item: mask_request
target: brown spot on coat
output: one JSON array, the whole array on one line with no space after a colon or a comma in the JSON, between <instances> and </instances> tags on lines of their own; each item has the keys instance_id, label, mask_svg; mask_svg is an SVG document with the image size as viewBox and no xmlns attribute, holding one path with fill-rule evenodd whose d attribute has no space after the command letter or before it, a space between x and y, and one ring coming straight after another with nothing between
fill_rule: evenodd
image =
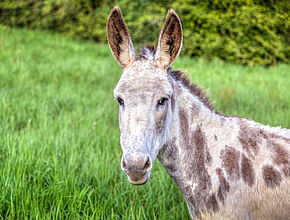
<instances>
[{"instance_id":1,"label":"brown spot on coat","mask_svg":"<svg viewBox=\"0 0 290 220\"><path fill-rule=\"evenodd\" d=\"M282 168L282 170L285 176L290 177L290 168L289 155L288 153L283 147L278 144L273 143L274 147L275 154L273 159L275 164Z\"/></svg>"},{"instance_id":2,"label":"brown spot on coat","mask_svg":"<svg viewBox=\"0 0 290 220\"><path fill-rule=\"evenodd\" d=\"M216 135L214 135L214 138L217 142L218 139Z\"/></svg>"},{"instance_id":3,"label":"brown spot on coat","mask_svg":"<svg viewBox=\"0 0 290 220\"><path fill-rule=\"evenodd\" d=\"M254 180L255 176L253 166L251 161L243 154L242 153L241 170L242 178L244 182L251 186L254 184Z\"/></svg>"},{"instance_id":4,"label":"brown spot on coat","mask_svg":"<svg viewBox=\"0 0 290 220\"><path fill-rule=\"evenodd\" d=\"M244 123L240 123L240 129L238 138L241 143L243 148L248 154L251 158L255 158L253 157L258 154L259 149L258 142L261 142L261 138L258 137L258 134L257 129L252 128L248 126Z\"/></svg>"},{"instance_id":5,"label":"brown spot on coat","mask_svg":"<svg viewBox=\"0 0 290 220\"><path fill-rule=\"evenodd\" d=\"M288 157L289 159L288 154L289 153L280 146L281 145L275 144L275 145L274 149L276 153L276 154L274 158L274 160L275 164L279 166L281 165L285 165L289 164Z\"/></svg>"},{"instance_id":6,"label":"brown spot on coat","mask_svg":"<svg viewBox=\"0 0 290 220\"><path fill-rule=\"evenodd\" d=\"M197 126L196 131L195 131L193 136L194 148L194 156L192 166L193 174L194 172L196 176L199 180L199 184L202 189L208 189L211 185L211 179L207 171L205 164L206 164L206 160L211 160L206 158L207 148L205 138L199 126Z\"/></svg>"},{"instance_id":7,"label":"brown spot on coat","mask_svg":"<svg viewBox=\"0 0 290 220\"><path fill-rule=\"evenodd\" d=\"M230 180L235 180L240 178L240 170L239 166L240 152L233 148L226 145L224 150L221 151L220 157L222 160L222 166L225 170Z\"/></svg>"},{"instance_id":8,"label":"brown spot on coat","mask_svg":"<svg viewBox=\"0 0 290 220\"><path fill-rule=\"evenodd\" d=\"M290 168L289 153L279 144L275 142L276 141L272 139L268 139L267 142L267 147L269 147L273 153L272 158L272 160L274 164L279 166L286 177L290 177Z\"/></svg>"},{"instance_id":9,"label":"brown spot on coat","mask_svg":"<svg viewBox=\"0 0 290 220\"><path fill-rule=\"evenodd\" d=\"M287 167L283 167L282 170L282 171L286 177L290 177L290 168L288 165Z\"/></svg>"},{"instance_id":10,"label":"brown spot on coat","mask_svg":"<svg viewBox=\"0 0 290 220\"><path fill-rule=\"evenodd\" d=\"M224 176L223 171L221 168L217 168L216 171L217 174L219 179L220 184L219 186L217 195L220 201L222 201L224 204L225 197L226 199L226 195L229 191L230 187L229 183L226 180Z\"/></svg>"},{"instance_id":11,"label":"brown spot on coat","mask_svg":"<svg viewBox=\"0 0 290 220\"><path fill-rule=\"evenodd\" d=\"M215 194L212 194L208 199L206 203L206 207L208 211L210 211L217 212L219 209L218 201L217 200Z\"/></svg>"},{"instance_id":12,"label":"brown spot on coat","mask_svg":"<svg viewBox=\"0 0 290 220\"><path fill-rule=\"evenodd\" d=\"M209 191L212 186L212 183L211 178L207 170L206 164L209 159L207 159L207 146L206 142L205 137L200 127L201 126L197 126L192 138L193 139L194 149L194 156L191 165L190 169L189 178L193 178L197 183L197 186L194 192L194 198L196 203L199 204L205 204L206 202L206 195L208 195Z\"/></svg>"},{"instance_id":13,"label":"brown spot on coat","mask_svg":"<svg viewBox=\"0 0 290 220\"><path fill-rule=\"evenodd\" d=\"M212 158L208 149L207 147L206 149L206 163L210 165L211 165L212 159Z\"/></svg>"},{"instance_id":14,"label":"brown spot on coat","mask_svg":"<svg viewBox=\"0 0 290 220\"><path fill-rule=\"evenodd\" d=\"M190 147L189 128L188 120L187 115L184 109L180 108L179 109L179 116L181 132L182 139L183 139L185 143L185 147L190 149L192 147Z\"/></svg>"},{"instance_id":15,"label":"brown spot on coat","mask_svg":"<svg viewBox=\"0 0 290 220\"><path fill-rule=\"evenodd\" d=\"M269 165L265 165L263 168L263 176L266 186L269 187L274 188L275 186L279 186L281 181L282 180L281 175L275 168Z\"/></svg>"},{"instance_id":16,"label":"brown spot on coat","mask_svg":"<svg viewBox=\"0 0 290 220\"><path fill-rule=\"evenodd\" d=\"M199 125L196 129L190 136L190 130L187 118L186 112L180 107L179 112L181 132L182 139L184 140L184 150L186 152L184 160L191 161L190 166L186 168L185 172L187 173L188 179L191 179L198 184L197 185L192 197L188 198L191 204L199 204L199 206L203 204L205 205L207 196L212 185L211 178L207 170L206 164L211 162L211 155L209 154L205 137Z\"/></svg>"}]
</instances>

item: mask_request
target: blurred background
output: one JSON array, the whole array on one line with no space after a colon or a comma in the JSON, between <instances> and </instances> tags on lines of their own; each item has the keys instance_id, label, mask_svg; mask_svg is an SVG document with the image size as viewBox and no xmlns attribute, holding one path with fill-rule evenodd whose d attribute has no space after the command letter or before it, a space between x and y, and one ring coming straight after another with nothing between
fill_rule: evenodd
<instances>
[{"instance_id":1,"label":"blurred background","mask_svg":"<svg viewBox=\"0 0 290 220\"><path fill-rule=\"evenodd\" d=\"M149 43L157 44L159 33L168 9L174 9L181 18L184 32L184 42L180 57L173 63L173 68L185 70L187 75L210 93L217 110L225 114L234 114L249 118L261 123L290 128L290 113L289 14L289 1L235 0L185 0L165 1L149 0L145 1L63 0L0 0L0 219L190 219L187 208L182 195L174 182L159 163L155 160L151 177L147 184L139 187L132 186L120 167L122 151L119 143L118 112L118 104L113 97L113 90L121 75L121 68L114 59L107 44L106 35L106 24L110 11L116 5L120 6L129 29L135 47Z\"/></svg>"},{"instance_id":2,"label":"blurred background","mask_svg":"<svg viewBox=\"0 0 290 220\"><path fill-rule=\"evenodd\" d=\"M11 26L27 27L33 29L45 29L65 33L66 35L79 37L97 42L106 42L106 24L108 15L111 9L116 5L120 6L130 31L134 43L155 43L165 15L168 9L174 9L181 18L184 29L184 48L183 53L192 56L201 56L209 58L216 57L226 60L244 64L259 64L268 65L275 64L280 61L289 62L290 50L290 25L289 12L290 8L288 0L213 0L209 1L191 0L148 0L144 1L122 0L118 1L114 0L108 1L100 0L2 0L0 4L0 23Z\"/></svg>"}]
</instances>

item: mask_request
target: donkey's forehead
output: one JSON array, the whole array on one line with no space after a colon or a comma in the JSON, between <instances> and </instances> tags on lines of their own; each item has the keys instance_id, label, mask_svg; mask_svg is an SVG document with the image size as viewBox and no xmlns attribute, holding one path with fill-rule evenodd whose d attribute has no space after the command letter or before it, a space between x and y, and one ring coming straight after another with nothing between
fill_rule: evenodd
<instances>
[{"instance_id":1,"label":"donkey's forehead","mask_svg":"<svg viewBox=\"0 0 290 220\"><path fill-rule=\"evenodd\" d=\"M124 71L122 76L121 79L124 77L128 78L132 78L136 77L136 73L138 73L140 77L144 75L145 76L149 76L153 78L156 77L162 77L166 78L166 73L158 67L154 60L150 59L142 58L140 58L134 62L128 69Z\"/></svg>"},{"instance_id":2,"label":"donkey's forehead","mask_svg":"<svg viewBox=\"0 0 290 220\"><path fill-rule=\"evenodd\" d=\"M124 71L114 91L115 95L120 94L118 93L125 94L129 94L144 93L148 94L172 95L172 87L168 77L168 74L160 69L151 61L143 60L139 61L135 61L133 65L128 69Z\"/></svg>"}]
</instances>

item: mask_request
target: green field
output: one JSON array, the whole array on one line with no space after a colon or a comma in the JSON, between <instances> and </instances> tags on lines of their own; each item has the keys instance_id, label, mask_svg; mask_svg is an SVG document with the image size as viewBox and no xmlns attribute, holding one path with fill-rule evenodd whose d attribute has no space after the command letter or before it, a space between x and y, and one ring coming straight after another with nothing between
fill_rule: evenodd
<instances>
[{"instance_id":1,"label":"green field","mask_svg":"<svg viewBox=\"0 0 290 220\"><path fill-rule=\"evenodd\" d=\"M121 69L114 60L107 46L72 39L44 31L31 31L23 29L13 29L0 26L0 200L0 219L79 219L83 218L104 219L189 219L186 205L178 189L156 159L150 181L146 185L138 187L130 185L120 167L120 161L122 153L119 142L118 115L118 104L113 99L113 89L120 77ZM236 114L253 119L261 123L290 128L290 65L282 64L269 68L239 66L216 60L209 62L202 59L192 59L184 57L178 59L174 65L175 69L185 69L193 80L209 90L218 110L226 114Z\"/></svg>"}]
</instances>

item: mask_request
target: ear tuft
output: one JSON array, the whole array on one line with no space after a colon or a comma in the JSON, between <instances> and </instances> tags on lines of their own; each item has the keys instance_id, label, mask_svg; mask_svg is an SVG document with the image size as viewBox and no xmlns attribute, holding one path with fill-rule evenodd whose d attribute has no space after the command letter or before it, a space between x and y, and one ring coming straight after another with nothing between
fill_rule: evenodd
<instances>
[{"instance_id":1,"label":"ear tuft","mask_svg":"<svg viewBox=\"0 0 290 220\"><path fill-rule=\"evenodd\" d=\"M132 43L128 28L127 27L123 18L122 15L120 8L116 6L112 10L109 17L107 24L107 32L108 42L111 50L117 62L119 62L123 68L127 68L128 67L134 62L136 55L136 53Z\"/></svg>"},{"instance_id":2,"label":"ear tuft","mask_svg":"<svg viewBox=\"0 0 290 220\"><path fill-rule=\"evenodd\" d=\"M181 21L180 20L177 14L172 9L168 11L164 24L160 33L157 49L156 56L156 61L159 67L163 69L167 69L170 65L172 63L173 63L179 54L182 46L182 38L183 38Z\"/></svg>"}]
</instances>

